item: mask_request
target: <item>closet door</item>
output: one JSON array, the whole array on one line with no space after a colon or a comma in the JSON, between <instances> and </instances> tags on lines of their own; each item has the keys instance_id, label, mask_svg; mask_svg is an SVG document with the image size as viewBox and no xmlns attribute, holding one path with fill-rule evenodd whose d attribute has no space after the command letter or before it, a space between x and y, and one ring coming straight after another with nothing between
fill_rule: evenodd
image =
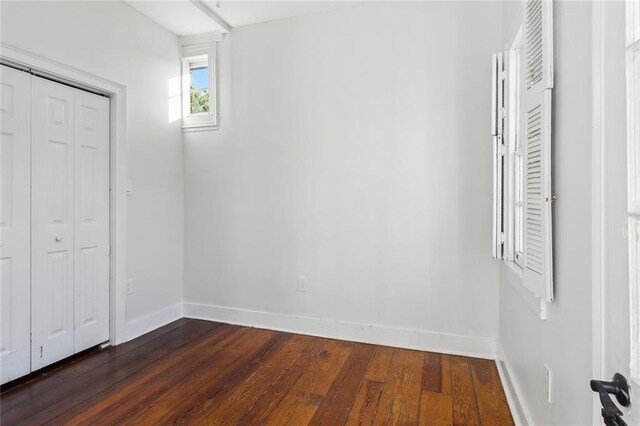
<instances>
[{"instance_id":1,"label":"closet door","mask_svg":"<svg viewBox=\"0 0 640 426\"><path fill-rule=\"evenodd\" d=\"M37 77L32 77L31 131L32 137L32 310L32 371L74 354L74 300L73 287L74 267L73 263L74 241L74 108L73 101L75 89Z\"/></svg>"},{"instance_id":2,"label":"closet door","mask_svg":"<svg viewBox=\"0 0 640 426\"><path fill-rule=\"evenodd\" d=\"M26 374L30 373L30 165L30 126L29 121L30 75L4 66L0 66L0 313L0 382L3 383Z\"/></svg>"},{"instance_id":3,"label":"closet door","mask_svg":"<svg viewBox=\"0 0 640 426\"><path fill-rule=\"evenodd\" d=\"M109 197L109 102L107 98L76 89L74 95L75 125L74 123L75 176L74 277L74 288L75 334L74 351L78 352L108 340L109 333Z\"/></svg>"}]
</instances>

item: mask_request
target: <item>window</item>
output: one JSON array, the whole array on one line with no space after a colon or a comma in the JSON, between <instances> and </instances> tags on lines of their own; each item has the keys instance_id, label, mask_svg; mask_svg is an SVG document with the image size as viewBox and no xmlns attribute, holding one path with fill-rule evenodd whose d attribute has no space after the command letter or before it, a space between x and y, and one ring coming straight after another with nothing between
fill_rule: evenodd
<instances>
[{"instance_id":1,"label":"window","mask_svg":"<svg viewBox=\"0 0 640 426\"><path fill-rule=\"evenodd\" d=\"M633 336L631 340L632 344L632 376L640 376L640 0L629 0L627 4L627 35L626 52L627 74L627 142L628 164L627 169L628 177L629 273L631 289L631 308Z\"/></svg>"},{"instance_id":2,"label":"window","mask_svg":"<svg viewBox=\"0 0 640 426\"><path fill-rule=\"evenodd\" d=\"M524 22L510 50L493 55L493 98L492 121L494 176L494 221L493 250L494 258L505 260L517 266L521 272L523 286L544 301L553 301L552 229L551 154L551 117L553 78L553 6L550 0L525 0L523 4L524 10Z\"/></svg>"},{"instance_id":3,"label":"window","mask_svg":"<svg viewBox=\"0 0 640 426\"><path fill-rule=\"evenodd\" d=\"M215 58L215 42L183 47L182 74L183 131L198 131L209 130L217 128L217 96Z\"/></svg>"},{"instance_id":4,"label":"window","mask_svg":"<svg viewBox=\"0 0 640 426\"><path fill-rule=\"evenodd\" d=\"M522 106L521 54L522 48L522 29L520 29L509 52L495 54L493 58L494 82L493 119L494 171L494 183L495 215L494 219L495 239L494 257L513 262L522 269L524 265L524 152L521 120Z\"/></svg>"}]
</instances>

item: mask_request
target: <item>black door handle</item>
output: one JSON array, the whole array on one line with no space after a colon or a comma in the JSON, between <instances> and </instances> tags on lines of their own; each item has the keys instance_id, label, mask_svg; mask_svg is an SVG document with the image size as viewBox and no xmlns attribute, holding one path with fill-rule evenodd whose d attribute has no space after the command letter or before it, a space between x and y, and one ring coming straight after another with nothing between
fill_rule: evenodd
<instances>
[{"instance_id":1,"label":"black door handle","mask_svg":"<svg viewBox=\"0 0 640 426\"><path fill-rule=\"evenodd\" d=\"M628 426L621 418L623 414L611 399L609 394L613 394L620 405L627 406L631 403L628 383L625 377L618 373L616 373L611 381L590 380L590 386L593 391L598 392L602 406L601 412L605 425L610 426Z\"/></svg>"},{"instance_id":2,"label":"black door handle","mask_svg":"<svg viewBox=\"0 0 640 426\"><path fill-rule=\"evenodd\" d=\"M619 404L626 407L630 405L630 393L627 379L621 373L615 373L612 381L607 381L591 380L590 384L593 391L599 392L601 387L607 394L611 394L615 396Z\"/></svg>"}]
</instances>

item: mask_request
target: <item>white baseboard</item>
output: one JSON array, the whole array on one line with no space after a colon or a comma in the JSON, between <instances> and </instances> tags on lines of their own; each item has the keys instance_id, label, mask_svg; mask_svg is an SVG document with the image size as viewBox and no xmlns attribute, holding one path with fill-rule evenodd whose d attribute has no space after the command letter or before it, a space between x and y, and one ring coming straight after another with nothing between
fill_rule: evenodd
<instances>
[{"instance_id":1,"label":"white baseboard","mask_svg":"<svg viewBox=\"0 0 640 426\"><path fill-rule=\"evenodd\" d=\"M200 319L273 330L303 334L358 342L467 356L495 359L496 355L496 340L488 337L476 337L436 332L426 330L349 322L316 317L309 317L267 312L193 303L184 303L184 317Z\"/></svg>"},{"instance_id":2,"label":"white baseboard","mask_svg":"<svg viewBox=\"0 0 640 426\"><path fill-rule=\"evenodd\" d=\"M529 409L522 398L522 394L516 380L509 362L506 357L501 344L497 343L497 352L496 365L513 419L516 425L521 426L534 425Z\"/></svg>"},{"instance_id":3,"label":"white baseboard","mask_svg":"<svg viewBox=\"0 0 640 426\"><path fill-rule=\"evenodd\" d=\"M127 321L126 326L126 333L127 341L131 340L158 328L183 317L183 303L179 303Z\"/></svg>"}]
</instances>

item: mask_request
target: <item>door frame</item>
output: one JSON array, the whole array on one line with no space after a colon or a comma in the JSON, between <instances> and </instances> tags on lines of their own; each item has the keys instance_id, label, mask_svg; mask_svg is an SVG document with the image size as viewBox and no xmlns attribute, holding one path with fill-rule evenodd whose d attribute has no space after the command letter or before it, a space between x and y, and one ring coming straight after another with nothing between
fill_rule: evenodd
<instances>
[{"instance_id":1,"label":"door frame","mask_svg":"<svg viewBox=\"0 0 640 426\"><path fill-rule=\"evenodd\" d=\"M126 100L127 90L125 86L26 51L0 41L0 63L65 84L107 96L110 100L109 140L110 158L109 176L110 188L110 231L109 279L110 291L110 345L117 345L127 341L126 330L126 300L127 296L126 275L126 174L127 154L126 125Z\"/></svg>"},{"instance_id":2,"label":"door frame","mask_svg":"<svg viewBox=\"0 0 640 426\"><path fill-rule=\"evenodd\" d=\"M592 123L592 186L591 190L592 202L592 221L591 225L592 237L592 323L592 378L610 380L611 366L607 358L611 358L608 348L612 343L607 335L606 321L608 317L606 302L611 283L607 281L607 261L608 239L612 234L607 235L607 207L612 202L606 191L609 176L606 164L608 153L607 148L607 126L611 126L606 111L605 95L612 85L607 79L606 57L605 53L611 46L607 44L609 35L607 31L611 11L607 8L612 4L605 2L593 2L592 7ZM632 395L640 386L640 380L632 366L625 366ZM597 394L593 392L593 424L602 425L601 404ZM636 321L633 313L638 306L630 304L630 321ZM629 415L628 410L635 406L634 403L627 409L620 407L625 415ZM638 413L633 412L633 420L638 418ZM634 359L632 342L630 356ZM629 322L629 327L633 334L633 324ZM628 141L624 139L625 151ZM624 4L616 6L624 8Z\"/></svg>"},{"instance_id":3,"label":"door frame","mask_svg":"<svg viewBox=\"0 0 640 426\"><path fill-rule=\"evenodd\" d=\"M605 134L605 119L602 95L604 91L603 60L604 38L603 31L603 3L595 1L592 5L592 165L592 200L591 204L592 218L592 257L591 261L592 289L592 378L604 379L604 309L603 305L604 301L605 279L604 273L605 257L605 210L604 188ZM598 396L593 392L592 417L594 426L602 423L601 404Z\"/></svg>"}]
</instances>

